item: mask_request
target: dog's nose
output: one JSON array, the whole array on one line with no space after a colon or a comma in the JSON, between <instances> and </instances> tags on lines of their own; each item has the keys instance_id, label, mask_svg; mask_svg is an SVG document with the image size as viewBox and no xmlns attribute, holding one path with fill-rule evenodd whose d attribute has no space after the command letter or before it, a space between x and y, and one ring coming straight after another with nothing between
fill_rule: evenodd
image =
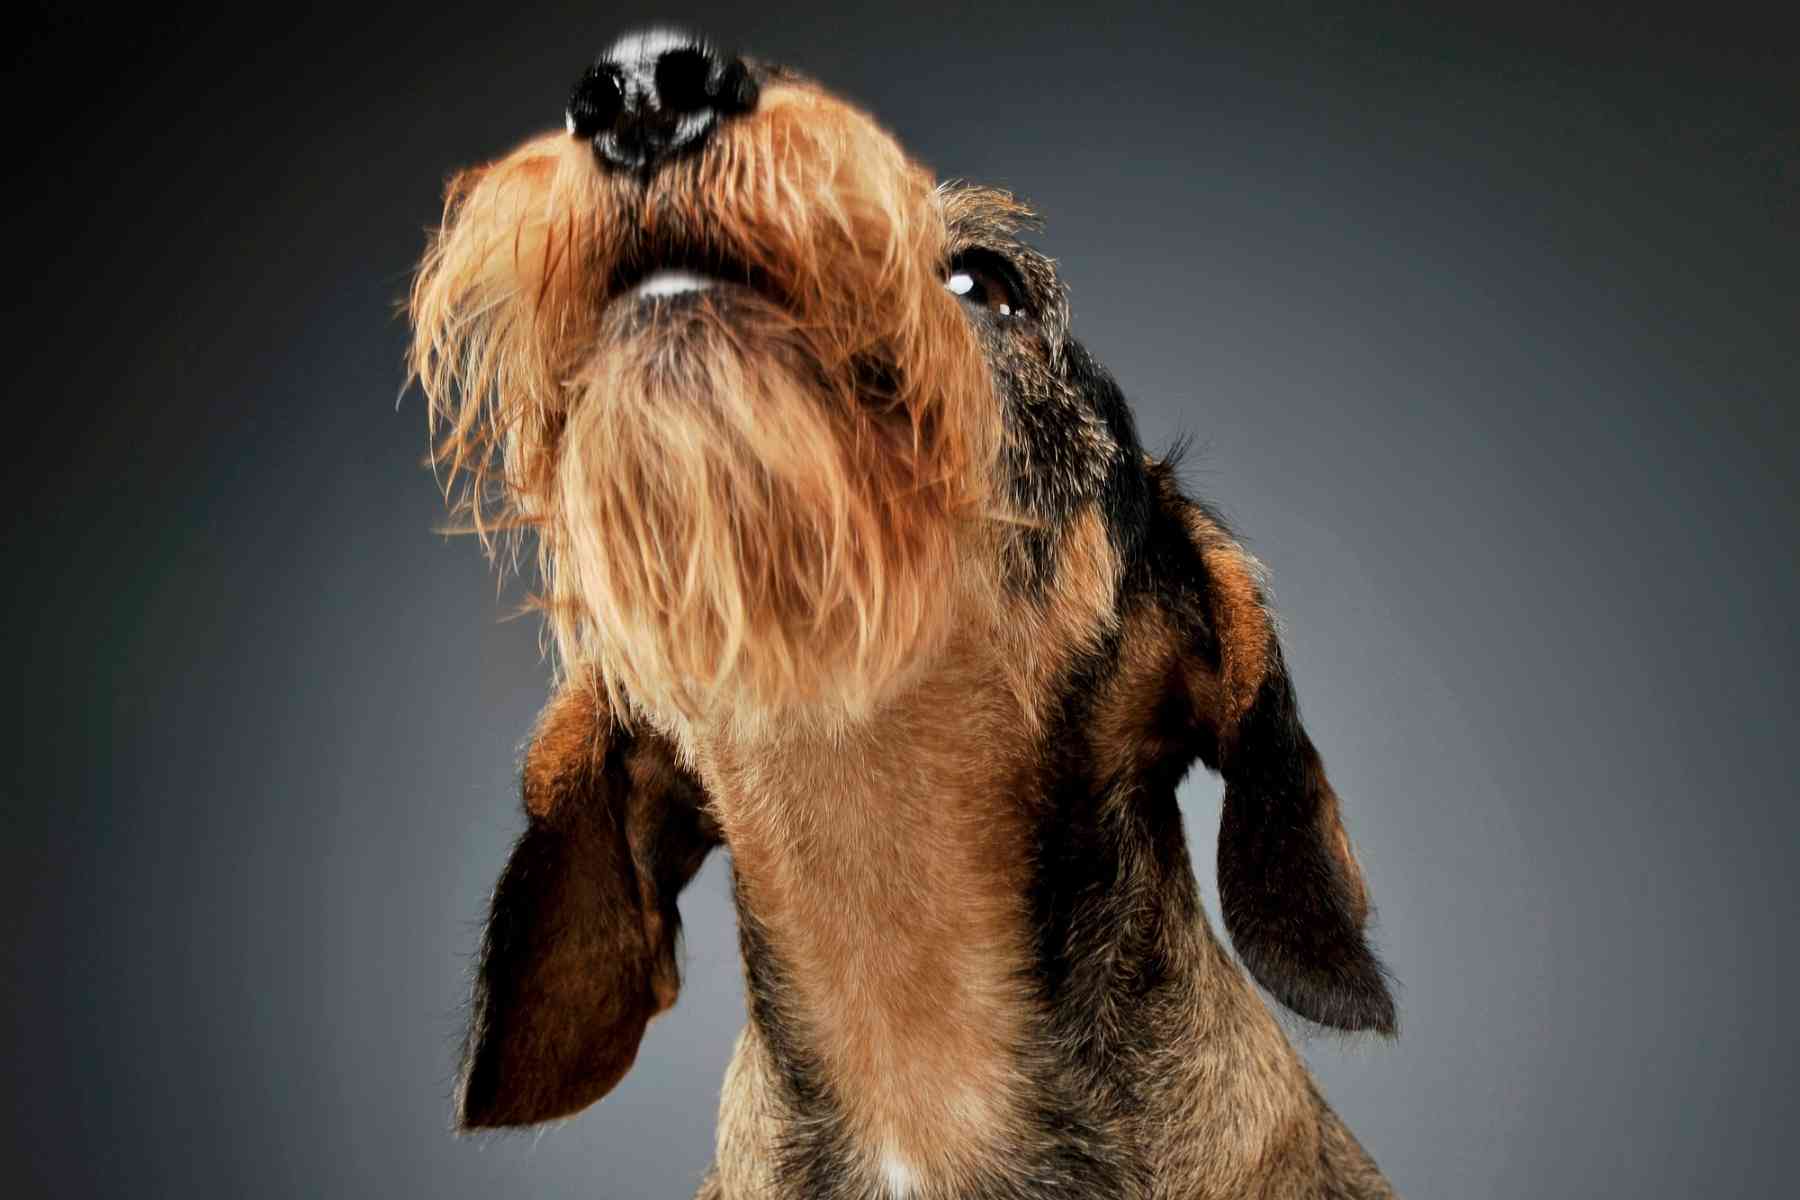
<instances>
[{"instance_id":1,"label":"dog's nose","mask_svg":"<svg viewBox=\"0 0 1800 1200\"><path fill-rule=\"evenodd\" d=\"M760 89L741 59L717 51L702 38L679 31L656 29L625 35L604 52L574 85L566 112L566 124L572 135L590 140L600 162L612 168L650 172L675 155L700 148L724 119L754 110Z\"/></svg>"}]
</instances>

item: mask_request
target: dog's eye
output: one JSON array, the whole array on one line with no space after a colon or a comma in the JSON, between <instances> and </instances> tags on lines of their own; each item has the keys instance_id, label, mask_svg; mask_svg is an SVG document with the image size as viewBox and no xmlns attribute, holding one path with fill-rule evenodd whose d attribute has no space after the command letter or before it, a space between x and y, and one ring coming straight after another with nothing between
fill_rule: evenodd
<instances>
[{"instance_id":1,"label":"dog's eye","mask_svg":"<svg viewBox=\"0 0 1800 1200\"><path fill-rule=\"evenodd\" d=\"M986 252L969 252L958 256L952 261L945 279L946 289L966 303L983 308L1000 317L1013 317L1024 312L1015 283L996 256Z\"/></svg>"}]
</instances>

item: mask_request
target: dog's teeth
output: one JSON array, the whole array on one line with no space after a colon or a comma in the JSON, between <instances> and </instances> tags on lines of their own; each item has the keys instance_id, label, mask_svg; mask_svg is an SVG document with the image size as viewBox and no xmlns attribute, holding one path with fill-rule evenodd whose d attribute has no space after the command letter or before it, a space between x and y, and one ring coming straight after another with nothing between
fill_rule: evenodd
<instances>
[{"instance_id":1,"label":"dog's teeth","mask_svg":"<svg viewBox=\"0 0 1800 1200\"><path fill-rule=\"evenodd\" d=\"M716 282L710 278L686 271L674 269L663 269L655 272L642 281L633 292L638 298L649 298L671 296L710 288Z\"/></svg>"}]
</instances>

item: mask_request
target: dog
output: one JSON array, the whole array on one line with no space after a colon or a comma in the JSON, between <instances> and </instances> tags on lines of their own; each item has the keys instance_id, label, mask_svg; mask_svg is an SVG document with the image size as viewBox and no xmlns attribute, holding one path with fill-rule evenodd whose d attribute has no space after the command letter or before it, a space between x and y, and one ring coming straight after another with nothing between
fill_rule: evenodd
<instances>
[{"instance_id":1,"label":"dog","mask_svg":"<svg viewBox=\"0 0 1800 1200\"><path fill-rule=\"evenodd\" d=\"M1069 299L1051 260L1027 244L1035 214L1006 191L936 180L871 118L793 69L725 54L696 36L655 29L621 38L577 80L562 129L455 178L410 294L411 365L431 405L434 459L468 524L493 550L515 534L535 543L558 681L522 757L524 831L496 885L480 954L456 1108L461 1129L525 1126L573 1114L604 1096L631 1067L647 1022L677 999L678 895L715 847L729 848L750 1016L727 1072L704 1200L867 1200L1390 1196L1389 1185L1321 1096L1250 978L1294 1013L1335 1029L1395 1032L1395 1003L1366 935L1370 900L1318 753L1301 724L1260 568L1208 505L1183 493L1173 458L1146 454L1119 386L1071 335ZM1225 779L1217 874L1222 914L1242 968L1210 932L1188 858L1175 789L1196 760Z\"/></svg>"}]
</instances>

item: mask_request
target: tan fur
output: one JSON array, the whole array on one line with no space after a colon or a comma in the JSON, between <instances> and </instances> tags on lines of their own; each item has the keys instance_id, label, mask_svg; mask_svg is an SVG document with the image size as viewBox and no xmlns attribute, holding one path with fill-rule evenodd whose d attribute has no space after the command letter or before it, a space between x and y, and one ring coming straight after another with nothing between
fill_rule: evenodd
<instances>
[{"instance_id":1,"label":"tan fur","mask_svg":"<svg viewBox=\"0 0 1800 1200\"><path fill-rule=\"evenodd\" d=\"M951 297L935 284L944 233L931 182L868 117L809 88L771 87L754 118L733 123L704 160L662 173L641 197L597 170L579 140L549 135L451 183L444 223L413 288L414 363L442 432L436 459L466 482L464 500L476 531L536 530L551 622L564 663L594 663L616 705L630 701L665 722L711 710L747 716L810 703L826 713L860 713L941 633L963 528L986 509L997 433L984 364ZM611 277L624 233L652 240L666 232L718 246L766 278L773 295L727 288L676 328L647 336L594 285ZM873 399L857 371L871 359L907 364L889 396Z\"/></svg>"},{"instance_id":2,"label":"tan fur","mask_svg":"<svg viewBox=\"0 0 1800 1200\"><path fill-rule=\"evenodd\" d=\"M603 700L590 687L574 686L562 688L538 717L522 767L522 794L528 814L540 818L548 818L571 789L579 785L595 770L604 757L612 718Z\"/></svg>"},{"instance_id":3,"label":"tan fur","mask_svg":"<svg viewBox=\"0 0 1800 1200\"><path fill-rule=\"evenodd\" d=\"M740 1034L724 1079L719 1107L716 1166L712 1182L718 1196L741 1200L759 1200L779 1196L778 1169L773 1153L787 1114L780 1110L780 1090L768 1052L756 1027L750 1024ZM704 1186L700 1197L710 1194Z\"/></svg>"},{"instance_id":4,"label":"tan fur","mask_svg":"<svg viewBox=\"0 0 1800 1200\"><path fill-rule=\"evenodd\" d=\"M1097 762L1109 774L1123 775L1140 768L1166 751L1153 725L1154 712L1172 687L1183 686L1184 659L1177 632L1165 611L1147 607L1134 614L1127 623L1121 642L1119 670L1101 701L1096 705L1088 735Z\"/></svg>"},{"instance_id":5,"label":"tan fur","mask_svg":"<svg viewBox=\"0 0 1800 1200\"><path fill-rule=\"evenodd\" d=\"M1188 509L1190 530L1200 550L1214 590L1213 615L1221 651L1221 733L1228 736L1240 716L1248 709L1263 681L1273 630L1263 593L1264 567L1196 506Z\"/></svg>"},{"instance_id":6,"label":"tan fur","mask_svg":"<svg viewBox=\"0 0 1800 1200\"><path fill-rule=\"evenodd\" d=\"M1098 512L1089 510L1077 517L1059 538L1056 567L1057 587L1048 590L1041 604L1023 605L1007 602L997 594L987 599L991 609L982 616L998 643L995 666L1011 687L1018 710L1035 732L1046 716L1043 705L1053 692L1052 683L1074 653L1094 644L1117 623L1116 598L1119 581L1119 561Z\"/></svg>"},{"instance_id":7,"label":"tan fur","mask_svg":"<svg viewBox=\"0 0 1800 1200\"><path fill-rule=\"evenodd\" d=\"M1318 1195L1319 1116L1306 1070L1267 1009L1207 928L1195 928L1181 956L1197 969L1187 974L1188 984L1165 1015L1169 1037L1158 1045L1146 1074L1157 1082L1155 1098L1146 1106L1157 1118L1147 1133L1158 1154L1151 1200L1237 1200L1242 1197L1295 1198Z\"/></svg>"},{"instance_id":8,"label":"tan fur","mask_svg":"<svg viewBox=\"0 0 1800 1200\"><path fill-rule=\"evenodd\" d=\"M697 758L710 784L744 895L789 971L805 1031L844 1102L858 1142L872 1156L896 1155L928 1177L952 1181L980 1164L1015 1120L1013 1062L1030 1010L1019 976L1024 964L1022 911L1023 815L1007 803L1026 764L1022 716L1008 691L996 685L998 663L979 633L951 643L944 668L841 738L806 736L742 744L702 737Z\"/></svg>"}]
</instances>

